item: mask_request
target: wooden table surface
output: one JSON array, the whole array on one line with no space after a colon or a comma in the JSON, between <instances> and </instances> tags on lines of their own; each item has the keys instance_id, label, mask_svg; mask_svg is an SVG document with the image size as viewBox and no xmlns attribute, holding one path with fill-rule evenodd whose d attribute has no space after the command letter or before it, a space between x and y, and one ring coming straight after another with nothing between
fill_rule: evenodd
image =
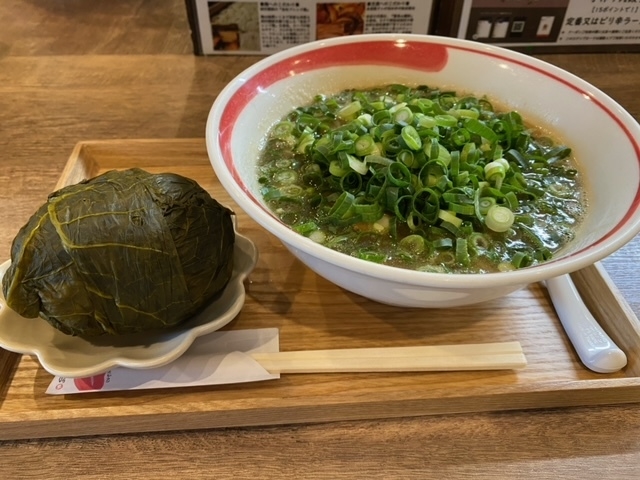
<instances>
[{"instance_id":1,"label":"wooden table surface","mask_svg":"<svg viewBox=\"0 0 640 480\"><path fill-rule=\"evenodd\" d=\"M404 479L409 478L525 478L548 479L589 478L636 479L640 468L640 405L635 405L444 416L292 426L193 431L67 439L0 442L0 477L7 479L36 478L279 478L283 479L330 478ZM79 0L4 0L0 5L0 259L7 259L12 237L53 188L76 142L87 140L126 138L202 138L209 107L224 84L260 57L194 57L183 0L112 0L104 3ZM640 54L613 53L609 54L550 54L538 56L583 78L602 89L640 120ZM603 262L636 314L640 316L640 278L636 273L640 252L639 238Z\"/></svg>"}]
</instances>

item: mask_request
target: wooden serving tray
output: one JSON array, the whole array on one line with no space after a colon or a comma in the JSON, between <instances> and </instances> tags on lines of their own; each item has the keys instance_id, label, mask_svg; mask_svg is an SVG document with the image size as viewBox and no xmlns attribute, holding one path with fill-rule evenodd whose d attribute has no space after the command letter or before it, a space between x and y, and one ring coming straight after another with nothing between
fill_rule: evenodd
<instances>
[{"instance_id":1,"label":"wooden serving tray","mask_svg":"<svg viewBox=\"0 0 640 480\"><path fill-rule=\"evenodd\" d=\"M178 140L128 140L81 142L74 150L57 186L76 182L105 171L137 166L152 172L172 171L195 179L218 200L235 208L240 231L255 241L261 256L247 283L247 301L239 316L224 329L279 327L281 351L290 350L520 341L529 363L524 370L474 372L321 374L283 375L280 380L236 385L53 396L43 394L52 378L32 357L12 354L0 349L0 439L15 439L283 424L541 408L640 402L640 328L638 320L599 264L572 275L594 315L628 355L628 367L614 374L596 374L583 367L563 331L544 287L536 284L501 299L474 306L452 309L404 309L378 304L340 289L317 275L300 263L273 237L236 206L218 182L209 163L203 138Z\"/></svg>"}]
</instances>

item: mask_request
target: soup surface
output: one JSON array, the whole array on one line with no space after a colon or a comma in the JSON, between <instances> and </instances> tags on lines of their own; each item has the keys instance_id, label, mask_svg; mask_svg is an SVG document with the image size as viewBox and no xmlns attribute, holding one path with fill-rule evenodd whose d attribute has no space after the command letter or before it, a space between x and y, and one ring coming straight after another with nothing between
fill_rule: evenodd
<instances>
[{"instance_id":1,"label":"soup surface","mask_svg":"<svg viewBox=\"0 0 640 480\"><path fill-rule=\"evenodd\" d=\"M488 99L422 86L389 85L369 90L349 90L330 97L318 95L312 104L296 108L270 130L259 162L258 173L265 202L279 218L297 232L332 249L370 261L416 270L459 273L495 272L530 266L548 260L572 238L585 209L586 199L570 148L556 142L516 112L496 108Z\"/></svg>"}]
</instances>

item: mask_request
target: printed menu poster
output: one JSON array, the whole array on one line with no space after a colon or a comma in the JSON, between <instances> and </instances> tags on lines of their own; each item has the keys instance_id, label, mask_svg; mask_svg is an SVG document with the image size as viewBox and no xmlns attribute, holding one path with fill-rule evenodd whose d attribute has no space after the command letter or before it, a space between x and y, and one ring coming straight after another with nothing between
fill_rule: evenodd
<instances>
[{"instance_id":1,"label":"printed menu poster","mask_svg":"<svg viewBox=\"0 0 640 480\"><path fill-rule=\"evenodd\" d=\"M372 33L428 33L433 0L384 0L360 2L327 2L315 0L279 1L247 1L217 2L205 0L195 0L202 54L270 54L307 42L342 36Z\"/></svg>"},{"instance_id":2,"label":"printed menu poster","mask_svg":"<svg viewBox=\"0 0 640 480\"><path fill-rule=\"evenodd\" d=\"M458 37L509 47L515 46L576 45L636 44L640 43L640 0L464 0L458 32Z\"/></svg>"},{"instance_id":3,"label":"printed menu poster","mask_svg":"<svg viewBox=\"0 0 640 480\"><path fill-rule=\"evenodd\" d=\"M558 38L558 43L569 45L574 44L635 44L640 43L640 0L601 0L575 1L570 3L564 18L563 28Z\"/></svg>"}]
</instances>

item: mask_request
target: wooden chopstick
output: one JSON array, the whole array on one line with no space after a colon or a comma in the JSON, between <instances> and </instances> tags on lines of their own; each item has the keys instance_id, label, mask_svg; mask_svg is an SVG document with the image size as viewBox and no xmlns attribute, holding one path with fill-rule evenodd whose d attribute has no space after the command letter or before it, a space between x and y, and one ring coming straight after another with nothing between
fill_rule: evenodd
<instances>
[{"instance_id":1,"label":"wooden chopstick","mask_svg":"<svg viewBox=\"0 0 640 480\"><path fill-rule=\"evenodd\" d=\"M435 371L488 370L521 369L528 364L519 342L499 342L497 343L430 346L393 347L292 351L265 353L251 353L252 357L271 373L337 373L360 372L400 372Z\"/></svg>"}]
</instances>

